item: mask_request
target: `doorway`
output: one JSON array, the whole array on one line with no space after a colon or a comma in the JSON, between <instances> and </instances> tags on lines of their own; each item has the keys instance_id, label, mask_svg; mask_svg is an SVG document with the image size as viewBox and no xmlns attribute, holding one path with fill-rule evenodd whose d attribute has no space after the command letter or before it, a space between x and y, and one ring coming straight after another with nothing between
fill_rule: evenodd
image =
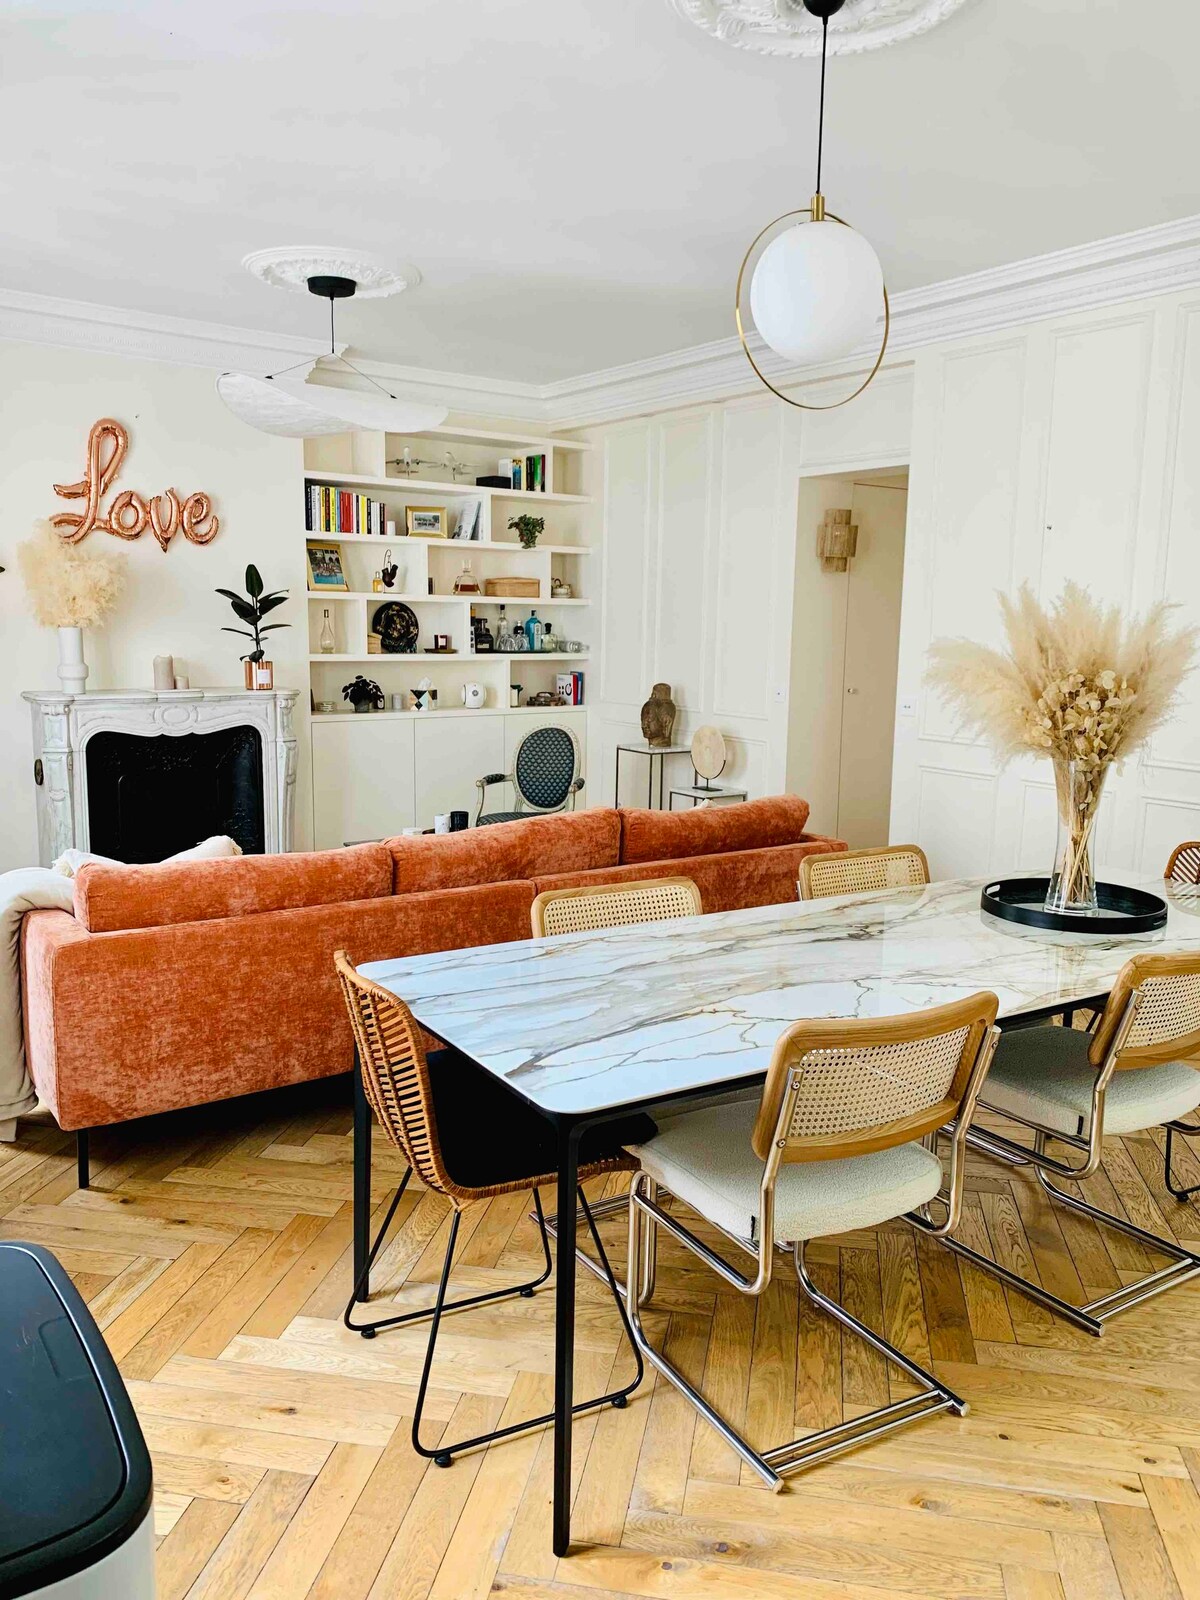
<instances>
[{"instance_id":1,"label":"doorway","mask_svg":"<svg viewBox=\"0 0 1200 1600\"><path fill-rule=\"evenodd\" d=\"M888 843L901 599L907 504L907 469L893 469L802 480L798 492L797 554L792 639L787 788L808 798L811 809L810 829L844 839L853 849ZM827 510L849 510L851 524L857 528L857 546L844 571L826 571L817 552L817 532Z\"/></svg>"}]
</instances>

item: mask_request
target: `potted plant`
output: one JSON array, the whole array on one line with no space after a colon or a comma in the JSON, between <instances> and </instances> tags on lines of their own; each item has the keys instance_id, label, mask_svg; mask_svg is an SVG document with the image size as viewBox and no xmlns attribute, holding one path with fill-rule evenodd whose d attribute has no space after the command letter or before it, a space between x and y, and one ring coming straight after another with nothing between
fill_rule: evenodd
<instances>
[{"instance_id":1,"label":"potted plant","mask_svg":"<svg viewBox=\"0 0 1200 1600\"><path fill-rule=\"evenodd\" d=\"M527 550L535 547L540 536L544 530L545 519L526 514L509 519L507 526L517 532L521 546Z\"/></svg>"},{"instance_id":2,"label":"potted plant","mask_svg":"<svg viewBox=\"0 0 1200 1600\"><path fill-rule=\"evenodd\" d=\"M384 694L379 684L360 674L350 683L342 688L343 698L351 702L356 713L381 709L384 704Z\"/></svg>"},{"instance_id":3,"label":"potted plant","mask_svg":"<svg viewBox=\"0 0 1200 1600\"><path fill-rule=\"evenodd\" d=\"M273 685L273 663L264 659L265 653L262 636L266 632L290 626L283 622L265 623L262 619L288 599L287 591L265 592L260 574L254 564L248 564L245 574L246 596L219 587L215 592L228 599L235 614L250 630L225 626L221 631L230 631L252 640L253 650L240 658L245 663L245 688L250 689L271 689Z\"/></svg>"}]
</instances>

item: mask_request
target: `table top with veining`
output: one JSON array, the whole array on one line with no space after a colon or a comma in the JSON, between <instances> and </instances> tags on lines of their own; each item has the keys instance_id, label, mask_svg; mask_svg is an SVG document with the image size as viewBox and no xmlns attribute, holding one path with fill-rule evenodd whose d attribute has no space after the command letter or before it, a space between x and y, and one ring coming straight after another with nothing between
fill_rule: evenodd
<instances>
[{"instance_id":1,"label":"table top with veining","mask_svg":"<svg viewBox=\"0 0 1200 1600\"><path fill-rule=\"evenodd\" d=\"M1200 892L1122 873L1116 880L1167 896L1169 915L1164 929L1135 937L1052 934L999 921L979 909L983 879L941 881L923 888L841 896L370 963L362 972L404 999L425 1028L466 1053L545 1111L579 1115L764 1073L778 1034L799 1018L893 1016L988 989L997 993L1002 1020L1106 994L1125 959L1143 948L1200 949Z\"/></svg>"}]
</instances>

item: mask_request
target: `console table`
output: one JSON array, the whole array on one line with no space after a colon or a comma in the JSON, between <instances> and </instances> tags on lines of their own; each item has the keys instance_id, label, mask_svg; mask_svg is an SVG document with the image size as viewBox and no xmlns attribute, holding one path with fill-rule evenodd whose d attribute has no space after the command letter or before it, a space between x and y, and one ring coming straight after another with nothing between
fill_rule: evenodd
<instances>
[{"instance_id":1,"label":"console table","mask_svg":"<svg viewBox=\"0 0 1200 1600\"><path fill-rule=\"evenodd\" d=\"M620 805L620 774L622 753L647 758L647 807L653 809L655 762L658 758L658 809L663 809L664 797L664 758L673 755L691 755L691 745L652 746L645 740L617 744L615 756L614 803Z\"/></svg>"}]
</instances>

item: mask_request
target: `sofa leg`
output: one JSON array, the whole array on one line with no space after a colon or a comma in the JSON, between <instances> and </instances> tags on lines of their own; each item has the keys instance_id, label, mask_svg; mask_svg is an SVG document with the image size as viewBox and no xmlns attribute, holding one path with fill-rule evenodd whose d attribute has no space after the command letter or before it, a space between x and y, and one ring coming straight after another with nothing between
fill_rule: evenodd
<instances>
[{"instance_id":1,"label":"sofa leg","mask_svg":"<svg viewBox=\"0 0 1200 1600\"><path fill-rule=\"evenodd\" d=\"M89 1130L81 1129L76 1132L77 1178L79 1188L84 1189L88 1188L90 1184L89 1145Z\"/></svg>"},{"instance_id":2,"label":"sofa leg","mask_svg":"<svg viewBox=\"0 0 1200 1600\"><path fill-rule=\"evenodd\" d=\"M17 1118L0 1119L0 1143L11 1143L17 1140Z\"/></svg>"}]
</instances>

